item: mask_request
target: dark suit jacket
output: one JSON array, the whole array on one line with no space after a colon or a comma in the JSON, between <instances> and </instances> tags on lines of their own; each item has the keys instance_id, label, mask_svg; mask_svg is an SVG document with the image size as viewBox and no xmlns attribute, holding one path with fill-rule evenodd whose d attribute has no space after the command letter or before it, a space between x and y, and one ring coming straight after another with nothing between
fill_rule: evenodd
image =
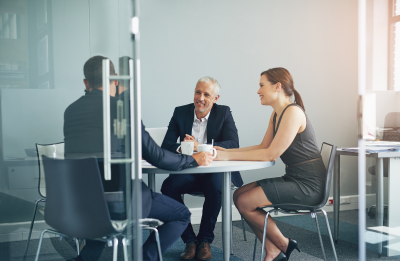
<instances>
[{"instance_id":1,"label":"dark suit jacket","mask_svg":"<svg viewBox=\"0 0 400 261\"><path fill-rule=\"evenodd\" d=\"M214 145L226 148L239 148L239 141L237 129L229 107L222 105L214 104L209 116L207 126L207 143L211 144L214 138ZM193 103L187 105L176 107L168 127L168 130L164 139L161 147L175 153L180 144L176 143L177 138L180 137L180 141L184 140L186 134L192 135L192 129L194 118L194 111L195 107ZM232 182L239 187L244 184L239 172L232 172Z\"/></svg>"},{"instance_id":2,"label":"dark suit jacket","mask_svg":"<svg viewBox=\"0 0 400 261\"><path fill-rule=\"evenodd\" d=\"M94 89L90 92L88 92L77 100L68 106L64 114L64 130L65 152L66 156L72 157L75 155L84 157L86 153L88 156L97 155L101 155L103 152L103 111L102 90ZM111 118L112 119L116 118L116 99L110 96ZM111 135L111 151L116 151L117 149L116 135Z\"/></svg>"},{"instance_id":3,"label":"dark suit jacket","mask_svg":"<svg viewBox=\"0 0 400 261\"><path fill-rule=\"evenodd\" d=\"M65 156L69 158L78 157L88 157L92 156L99 157L103 157L103 121L102 90L95 89L86 94L70 105L67 108L64 114L64 128ZM142 157L154 166L169 170L180 170L186 168L199 166L193 157L185 155L177 155L159 147L150 136L142 123ZM112 181L105 181L103 173L103 164L100 158L99 165L103 184L105 191L114 191L124 187L119 182L125 179L124 165L120 169L118 164L112 164ZM142 182L142 213L143 217L147 217L150 211L152 198L150 189ZM116 118L116 98L110 97L111 112L111 121ZM111 151L114 152L118 149L118 144L125 144L122 140L117 141L115 135L111 135L112 140L111 145Z\"/></svg>"}]
</instances>

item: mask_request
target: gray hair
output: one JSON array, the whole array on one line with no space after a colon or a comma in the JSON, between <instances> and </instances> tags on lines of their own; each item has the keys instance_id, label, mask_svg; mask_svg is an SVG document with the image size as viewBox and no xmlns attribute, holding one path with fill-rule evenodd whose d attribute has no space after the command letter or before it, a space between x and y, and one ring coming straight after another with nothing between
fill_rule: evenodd
<instances>
[{"instance_id":1,"label":"gray hair","mask_svg":"<svg viewBox=\"0 0 400 261\"><path fill-rule=\"evenodd\" d=\"M220 94L219 93L221 88L221 87L218 81L214 78L210 76L205 76L201 78L200 78L197 83L201 82L204 83L212 83L214 86L214 97L215 97Z\"/></svg>"}]
</instances>

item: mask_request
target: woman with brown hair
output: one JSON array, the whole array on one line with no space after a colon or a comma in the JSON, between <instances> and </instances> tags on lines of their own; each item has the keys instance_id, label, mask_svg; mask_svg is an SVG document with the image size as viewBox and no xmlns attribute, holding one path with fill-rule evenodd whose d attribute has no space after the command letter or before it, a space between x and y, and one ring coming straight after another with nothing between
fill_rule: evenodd
<instances>
[{"instance_id":1,"label":"woman with brown hair","mask_svg":"<svg viewBox=\"0 0 400 261\"><path fill-rule=\"evenodd\" d=\"M225 149L217 146L218 153L215 160L275 161L279 156L286 166L286 174L281 177L264 179L243 186L235 191L233 198L237 208L261 242L266 212L258 208L270 205L287 203L311 205L315 205L322 200L326 178L326 171L317 144L313 128L305 112L303 103L300 95L294 88L293 79L289 71L283 68L273 68L261 73L259 94L262 105L271 105L274 110L270 118L268 128L261 144L237 149ZM281 233L273 219L269 215L265 243L266 254L265 261L274 260L284 261L289 259L291 252L295 249L300 251L295 240L287 238ZM289 100L294 94L294 104Z\"/></svg>"}]
</instances>

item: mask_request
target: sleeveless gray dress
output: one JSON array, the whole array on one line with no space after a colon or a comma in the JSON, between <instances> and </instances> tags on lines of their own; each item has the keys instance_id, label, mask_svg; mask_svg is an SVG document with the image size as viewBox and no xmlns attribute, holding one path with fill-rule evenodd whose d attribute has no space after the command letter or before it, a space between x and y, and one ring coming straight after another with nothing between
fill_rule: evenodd
<instances>
[{"instance_id":1,"label":"sleeveless gray dress","mask_svg":"<svg viewBox=\"0 0 400 261\"><path fill-rule=\"evenodd\" d=\"M281 155L281 159L286 166L286 174L281 177L264 179L257 182L262 188L269 201L275 204L288 203L310 205L315 205L321 202L324 193L326 178L326 169L323 163L312 126L306 114L306 127L304 131L296 135L292 143L285 152ZM273 119L273 138L276 135L283 115L287 108L291 106L297 106L303 110L301 106L293 103L287 106L282 113L279 119L278 124L275 131L276 119L276 112ZM314 161L302 163L313 159Z\"/></svg>"}]
</instances>

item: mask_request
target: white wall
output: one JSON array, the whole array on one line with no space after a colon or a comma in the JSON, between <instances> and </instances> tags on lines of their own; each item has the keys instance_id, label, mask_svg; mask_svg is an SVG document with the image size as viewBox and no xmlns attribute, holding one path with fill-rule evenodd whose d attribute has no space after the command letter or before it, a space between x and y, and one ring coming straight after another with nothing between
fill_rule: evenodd
<instances>
[{"instance_id":1,"label":"white wall","mask_svg":"<svg viewBox=\"0 0 400 261\"><path fill-rule=\"evenodd\" d=\"M76 89L76 88L84 90L83 79L83 65L91 56L100 55L110 58L114 64L117 74L119 67L119 57L124 56L128 56L132 57L133 51L133 45L131 40L130 27L130 18L132 15L132 4L130 0L107 1L108 0L91 0L85 1L75 0L61 1L57 0L52 2L53 37L54 75L55 88Z\"/></svg>"},{"instance_id":2,"label":"white wall","mask_svg":"<svg viewBox=\"0 0 400 261\"><path fill-rule=\"evenodd\" d=\"M218 79L222 87L219 104L230 105L239 133L241 147L260 143L265 132L272 109L260 105L257 94L259 76L261 72L270 68L281 66L287 68L293 75L296 89L302 95L307 113L310 118L316 133L318 143L325 141L340 146L356 146L357 54L357 0L306 0L298 1L284 0L280 1L264 0L233 1L223 0L184 1L180 0L148 0L141 2L141 41L142 79L142 116L146 127L154 127L167 126L172 115L174 107L192 102L195 83L201 76L210 75ZM341 195L357 195L357 165L356 158L342 158ZM245 183L272 176L280 176L284 174L284 166L279 159L275 167L265 170L242 172ZM201 201L189 201L189 207L197 207L201 205ZM164 177L156 179L159 187Z\"/></svg>"}]
</instances>

